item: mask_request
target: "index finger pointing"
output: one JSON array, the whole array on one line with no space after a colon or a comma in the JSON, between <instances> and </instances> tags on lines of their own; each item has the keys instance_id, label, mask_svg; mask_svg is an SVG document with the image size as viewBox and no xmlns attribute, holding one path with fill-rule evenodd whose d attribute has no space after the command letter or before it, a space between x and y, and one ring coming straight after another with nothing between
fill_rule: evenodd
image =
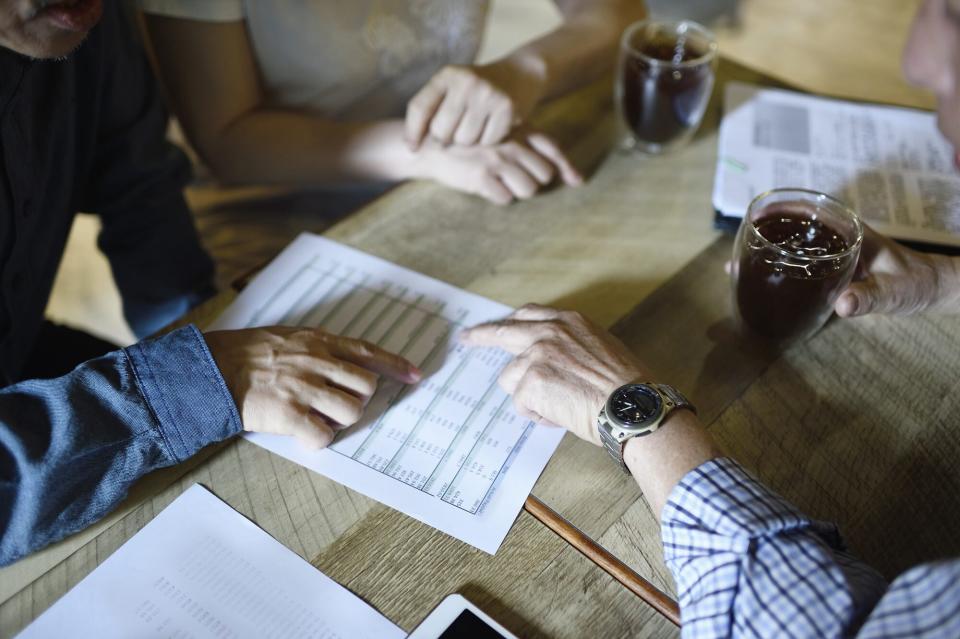
<instances>
[{"instance_id":1,"label":"index finger pointing","mask_svg":"<svg viewBox=\"0 0 960 639\"><path fill-rule=\"evenodd\" d=\"M404 358L365 341L345 338L340 338L330 346L330 350L333 355L351 363L402 382L407 383L416 383L422 378L423 374L416 366Z\"/></svg>"}]
</instances>

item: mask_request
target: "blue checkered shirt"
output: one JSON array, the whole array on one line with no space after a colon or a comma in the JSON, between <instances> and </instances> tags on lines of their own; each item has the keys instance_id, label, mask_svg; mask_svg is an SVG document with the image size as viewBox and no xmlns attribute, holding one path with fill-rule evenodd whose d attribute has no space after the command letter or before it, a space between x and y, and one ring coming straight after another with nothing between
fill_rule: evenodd
<instances>
[{"instance_id":1,"label":"blue checkered shirt","mask_svg":"<svg viewBox=\"0 0 960 639\"><path fill-rule=\"evenodd\" d=\"M768 489L731 459L714 459L687 474L671 494L663 513L662 529L665 558L679 589L683 637L910 637L960 638L960 561L945 561L914 567L889 585L877 572L847 553L835 525L812 520Z\"/></svg>"}]
</instances>

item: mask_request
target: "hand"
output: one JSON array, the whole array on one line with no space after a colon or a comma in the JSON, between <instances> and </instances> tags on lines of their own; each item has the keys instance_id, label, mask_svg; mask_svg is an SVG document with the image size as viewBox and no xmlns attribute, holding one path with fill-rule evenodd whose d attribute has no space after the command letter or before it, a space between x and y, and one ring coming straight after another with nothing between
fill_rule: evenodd
<instances>
[{"instance_id":1,"label":"hand","mask_svg":"<svg viewBox=\"0 0 960 639\"><path fill-rule=\"evenodd\" d=\"M333 440L335 430L356 423L377 386L378 375L383 374L404 383L416 383L423 374L407 360L363 341L335 336L321 329L278 327L262 328L205 333L205 339L239 411L245 431L291 435L310 448L323 448Z\"/></svg>"},{"instance_id":2,"label":"hand","mask_svg":"<svg viewBox=\"0 0 960 639\"><path fill-rule=\"evenodd\" d=\"M905 247L864 225L864 240L854 282L840 295L835 304L836 313L842 317L852 317L875 313L906 315L928 310L960 312L960 283L954 259L945 256L918 252Z\"/></svg>"},{"instance_id":3,"label":"hand","mask_svg":"<svg viewBox=\"0 0 960 639\"><path fill-rule=\"evenodd\" d=\"M475 67L447 66L440 70L408 103L406 115L406 137L412 151L418 149L428 135L442 145L472 146L476 144L493 145L505 139L515 124L523 120L538 102L543 90L543 83L535 74L525 73L517 66L504 62Z\"/></svg>"},{"instance_id":4,"label":"hand","mask_svg":"<svg viewBox=\"0 0 960 639\"><path fill-rule=\"evenodd\" d=\"M460 339L466 345L499 347L517 356L501 373L498 384L513 397L514 405L520 414L537 421L563 426L581 438L597 445L601 444L597 428L597 417L606 400L613 390L638 378L652 379L651 374L620 341L579 314L535 305L526 305L503 320L480 325L461 332Z\"/></svg>"},{"instance_id":5,"label":"hand","mask_svg":"<svg viewBox=\"0 0 960 639\"><path fill-rule=\"evenodd\" d=\"M516 199L528 199L551 182L558 172L563 182L571 187L581 185L584 179L556 144L548 137L539 133L518 133L511 140L491 147L442 147L430 142L418 152L418 167L414 169L415 176L432 179L449 187L481 196L496 204L505 205Z\"/></svg>"}]
</instances>

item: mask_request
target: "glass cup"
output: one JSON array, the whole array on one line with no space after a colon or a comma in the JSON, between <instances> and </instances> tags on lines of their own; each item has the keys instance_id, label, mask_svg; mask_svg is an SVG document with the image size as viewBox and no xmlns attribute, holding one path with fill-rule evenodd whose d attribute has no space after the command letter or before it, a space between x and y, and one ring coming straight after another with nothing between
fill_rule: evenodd
<instances>
[{"instance_id":1,"label":"glass cup","mask_svg":"<svg viewBox=\"0 0 960 639\"><path fill-rule=\"evenodd\" d=\"M740 226L734 246L731 276L734 314L743 333L780 343L788 343L808 337L822 327L832 313L835 300L849 284L855 272L863 239L863 229L858 215L843 203L825 194L804 189L784 188L763 193L753 200Z\"/></svg>"},{"instance_id":2,"label":"glass cup","mask_svg":"<svg viewBox=\"0 0 960 639\"><path fill-rule=\"evenodd\" d=\"M717 42L712 33L697 23L685 20L676 22L666 21L642 21L629 26L622 36L615 92L615 104L628 132L626 146L652 154L657 154L682 145L691 139L701 123L713 88L717 58Z\"/></svg>"}]
</instances>

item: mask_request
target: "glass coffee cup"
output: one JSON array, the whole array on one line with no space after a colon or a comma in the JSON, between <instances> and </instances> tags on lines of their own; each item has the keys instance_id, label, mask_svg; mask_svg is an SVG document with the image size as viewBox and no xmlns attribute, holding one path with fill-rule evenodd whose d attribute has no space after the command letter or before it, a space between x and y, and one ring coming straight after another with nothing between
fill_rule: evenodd
<instances>
[{"instance_id":1,"label":"glass coffee cup","mask_svg":"<svg viewBox=\"0 0 960 639\"><path fill-rule=\"evenodd\" d=\"M863 239L863 228L857 213L832 196L810 190L785 188L763 193L753 200L740 226L734 245L731 277L734 313L742 332L783 344L807 338L821 328L833 312L833 305L852 280L857 264Z\"/></svg>"},{"instance_id":2,"label":"glass coffee cup","mask_svg":"<svg viewBox=\"0 0 960 639\"><path fill-rule=\"evenodd\" d=\"M678 147L690 140L701 123L713 89L717 59L717 42L712 33L704 27L692 21L648 21L637 22L627 28L622 37L615 89L615 102L619 115L627 130L626 148L635 148L647 153L656 154Z\"/></svg>"}]
</instances>

